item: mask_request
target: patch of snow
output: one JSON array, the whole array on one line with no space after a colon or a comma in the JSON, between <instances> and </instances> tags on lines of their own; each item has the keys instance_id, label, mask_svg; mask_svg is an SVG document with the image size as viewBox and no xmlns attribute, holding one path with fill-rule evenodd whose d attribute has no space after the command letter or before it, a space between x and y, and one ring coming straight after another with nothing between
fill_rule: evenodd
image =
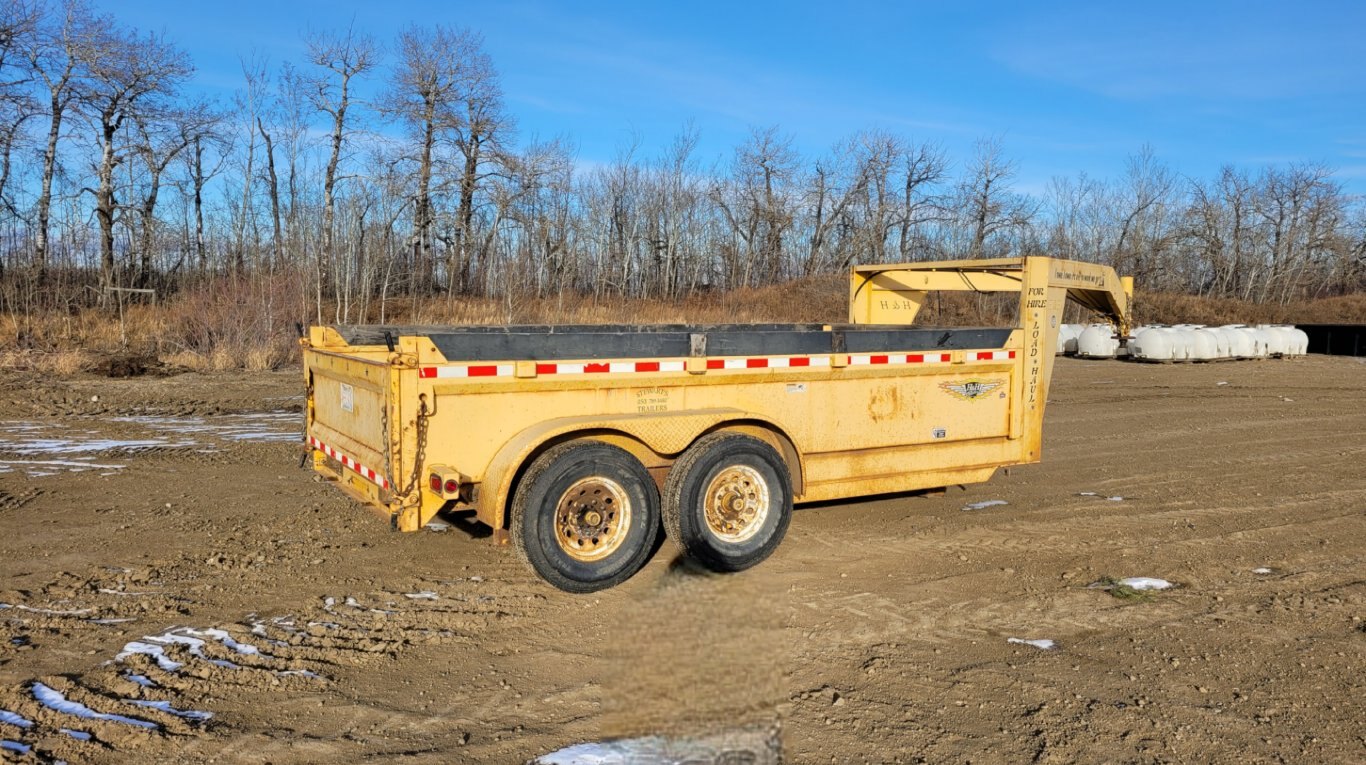
<instances>
[{"instance_id":1,"label":"patch of snow","mask_svg":"<svg viewBox=\"0 0 1366 765\"><path fill-rule=\"evenodd\" d=\"M157 687L158 683L143 675L132 673L125 673L124 677L138 685L144 687Z\"/></svg>"},{"instance_id":2,"label":"patch of snow","mask_svg":"<svg viewBox=\"0 0 1366 765\"><path fill-rule=\"evenodd\" d=\"M1252 573L1261 575L1265 575L1274 573L1274 570L1268 567L1259 567L1252 570Z\"/></svg>"},{"instance_id":3,"label":"patch of snow","mask_svg":"<svg viewBox=\"0 0 1366 765\"><path fill-rule=\"evenodd\" d=\"M284 442L299 440L301 415L292 413L269 413L265 414L244 414L209 417L182 417L136 416L113 418L114 421L138 424L161 433L179 434L189 429L200 435L214 438L221 441Z\"/></svg>"},{"instance_id":4,"label":"patch of snow","mask_svg":"<svg viewBox=\"0 0 1366 765\"><path fill-rule=\"evenodd\" d=\"M1092 497L1099 496L1097 492L1091 491L1084 491L1079 493L1076 495L1081 496Z\"/></svg>"},{"instance_id":5,"label":"patch of snow","mask_svg":"<svg viewBox=\"0 0 1366 765\"><path fill-rule=\"evenodd\" d=\"M150 439L104 439L96 438L87 440L58 438L32 439L14 441L0 440L0 449L24 456L87 454L113 450L134 451L144 451L156 448L175 448L195 445L193 441L173 441L158 438Z\"/></svg>"},{"instance_id":6,"label":"patch of snow","mask_svg":"<svg viewBox=\"0 0 1366 765\"><path fill-rule=\"evenodd\" d=\"M31 746L26 745L15 741L0 739L0 749L11 751L21 754L28 754L31 750Z\"/></svg>"},{"instance_id":7,"label":"patch of snow","mask_svg":"<svg viewBox=\"0 0 1366 765\"><path fill-rule=\"evenodd\" d=\"M1025 639L1010 637L1006 642L1017 644L1028 645L1043 650L1051 650L1056 648L1056 642L1050 639Z\"/></svg>"},{"instance_id":8,"label":"patch of snow","mask_svg":"<svg viewBox=\"0 0 1366 765\"><path fill-rule=\"evenodd\" d=\"M536 765L622 765L635 761L637 756L642 756L641 762L667 762L663 757L664 741L655 739L645 739L655 743L645 752L643 747L635 747L643 751L633 751L620 744L611 742L605 743L588 743L573 745L540 757L533 761ZM644 756L651 757L647 761Z\"/></svg>"},{"instance_id":9,"label":"patch of snow","mask_svg":"<svg viewBox=\"0 0 1366 765\"><path fill-rule=\"evenodd\" d=\"M23 604L13 604L0 603L0 609L13 608L21 610L49 615L64 616L83 616L95 611L91 608L73 610L58 610L28 606Z\"/></svg>"},{"instance_id":10,"label":"patch of snow","mask_svg":"<svg viewBox=\"0 0 1366 765\"><path fill-rule=\"evenodd\" d=\"M320 675L308 670L284 670L274 673L278 676L300 676L315 679L325 679Z\"/></svg>"},{"instance_id":11,"label":"patch of snow","mask_svg":"<svg viewBox=\"0 0 1366 765\"><path fill-rule=\"evenodd\" d=\"M1106 497L1107 501L1118 502L1125 501L1126 498L1122 496L1109 496L1111 497Z\"/></svg>"},{"instance_id":12,"label":"patch of snow","mask_svg":"<svg viewBox=\"0 0 1366 765\"><path fill-rule=\"evenodd\" d=\"M429 591L419 591L421 592L409 593L403 593L406 598L417 600L436 600L440 597L435 592Z\"/></svg>"},{"instance_id":13,"label":"patch of snow","mask_svg":"<svg viewBox=\"0 0 1366 765\"><path fill-rule=\"evenodd\" d=\"M0 709L0 722L24 729L32 727L34 723L18 714L4 709Z\"/></svg>"},{"instance_id":14,"label":"patch of snow","mask_svg":"<svg viewBox=\"0 0 1366 765\"><path fill-rule=\"evenodd\" d=\"M163 646L141 641L133 641L126 644L121 652L115 656L115 661L122 661L127 658L138 654L151 656L162 670L169 672L175 672L185 665L167 656Z\"/></svg>"},{"instance_id":15,"label":"patch of snow","mask_svg":"<svg viewBox=\"0 0 1366 765\"><path fill-rule=\"evenodd\" d=\"M211 658L204 653L205 638L216 640L231 650L244 655L255 655L261 653L255 646L237 642L226 631L215 629L196 630L190 628L172 629L160 635L144 636L142 640L127 643L114 660L121 661L137 653L151 656L164 671L174 672L185 666L166 655L165 646L175 644L186 645L191 655L220 667L230 669L239 669L241 665L227 660Z\"/></svg>"},{"instance_id":16,"label":"patch of snow","mask_svg":"<svg viewBox=\"0 0 1366 765\"><path fill-rule=\"evenodd\" d=\"M220 629L211 628L200 630L187 628L183 631L190 636L209 638L216 640L228 648L242 655L261 655L259 649L253 645L239 642L232 638L228 632Z\"/></svg>"},{"instance_id":17,"label":"patch of snow","mask_svg":"<svg viewBox=\"0 0 1366 765\"><path fill-rule=\"evenodd\" d=\"M123 470L127 465L119 464L105 464L81 461L63 460L0 460L0 465L8 471L13 469L9 466L37 466L29 469L31 475L37 467L62 467L67 468L72 472L80 472L88 469L111 470ZM39 471L46 475L51 475L54 473Z\"/></svg>"},{"instance_id":18,"label":"patch of snow","mask_svg":"<svg viewBox=\"0 0 1366 765\"><path fill-rule=\"evenodd\" d=\"M239 669L240 665L227 660L210 658L202 652L206 640L190 635L177 633L173 630L156 636L144 636L144 640L165 644L180 644L188 646L191 655L223 668L232 669Z\"/></svg>"},{"instance_id":19,"label":"patch of snow","mask_svg":"<svg viewBox=\"0 0 1366 765\"><path fill-rule=\"evenodd\" d=\"M531 765L629 765L635 763L651 763L657 765L680 765L684 763L741 762L771 761L764 753L774 755L772 762L782 759L768 733L736 730L693 737L664 737L655 735L629 739L621 739L575 744L531 760Z\"/></svg>"},{"instance_id":20,"label":"patch of snow","mask_svg":"<svg viewBox=\"0 0 1366 765\"><path fill-rule=\"evenodd\" d=\"M112 625L137 621L135 617L125 617L123 618L109 618L89 619L85 620L90 623L101 625Z\"/></svg>"},{"instance_id":21,"label":"patch of snow","mask_svg":"<svg viewBox=\"0 0 1366 765\"><path fill-rule=\"evenodd\" d=\"M995 499L993 500L986 500L968 504L964 506L963 510L979 510L995 506L1003 506L1008 505L1008 502L1004 500Z\"/></svg>"},{"instance_id":22,"label":"patch of snow","mask_svg":"<svg viewBox=\"0 0 1366 765\"><path fill-rule=\"evenodd\" d=\"M198 721L204 721L212 718L214 713L192 710L182 710L172 707L169 701L129 699L124 699L125 702L139 706L155 709L182 718Z\"/></svg>"},{"instance_id":23,"label":"patch of snow","mask_svg":"<svg viewBox=\"0 0 1366 765\"><path fill-rule=\"evenodd\" d=\"M265 623L257 621L252 623L251 633L263 638L266 643L277 646L288 646L287 642L269 637ZM294 631L282 626L280 628L288 632L293 633Z\"/></svg>"},{"instance_id":24,"label":"patch of snow","mask_svg":"<svg viewBox=\"0 0 1366 765\"><path fill-rule=\"evenodd\" d=\"M453 527L448 523L435 519L431 519L425 526L426 529L433 532L444 532L448 531Z\"/></svg>"},{"instance_id":25,"label":"patch of snow","mask_svg":"<svg viewBox=\"0 0 1366 765\"><path fill-rule=\"evenodd\" d=\"M69 700L60 692L40 682L35 682L32 686L32 694L39 703L53 710L85 719L92 719L113 722L155 730L161 728L156 722L115 714L98 712L80 703Z\"/></svg>"},{"instance_id":26,"label":"patch of snow","mask_svg":"<svg viewBox=\"0 0 1366 765\"><path fill-rule=\"evenodd\" d=\"M66 728L59 728L60 732L67 735L76 740L81 741L88 741L92 739L92 734L88 732Z\"/></svg>"},{"instance_id":27,"label":"patch of snow","mask_svg":"<svg viewBox=\"0 0 1366 765\"><path fill-rule=\"evenodd\" d=\"M1167 589L1173 586L1171 582L1160 578L1142 577L1129 577L1118 581L1118 584L1140 591L1151 590L1160 590Z\"/></svg>"}]
</instances>

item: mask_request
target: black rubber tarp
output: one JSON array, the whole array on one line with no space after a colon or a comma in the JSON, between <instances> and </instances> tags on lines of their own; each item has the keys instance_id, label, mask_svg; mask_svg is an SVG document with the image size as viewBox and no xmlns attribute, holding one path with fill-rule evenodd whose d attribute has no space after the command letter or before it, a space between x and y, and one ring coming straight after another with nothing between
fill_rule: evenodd
<instances>
[{"instance_id":1,"label":"black rubber tarp","mask_svg":"<svg viewBox=\"0 0 1366 765\"><path fill-rule=\"evenodd\" d=\"M860 325L835 326L827 330L821 325L759 324L751 325L619 325L505 326L491 327L347 325L335 328L352 345L385 345L386 337L425 336L451 361L620 359L690 357L698 346L695 336L702 336L706 356L767 356L833 353L869 353L1001 348L1012 330L1008 328L910 328L902 326Z\"/></svg>"}]
</instances>

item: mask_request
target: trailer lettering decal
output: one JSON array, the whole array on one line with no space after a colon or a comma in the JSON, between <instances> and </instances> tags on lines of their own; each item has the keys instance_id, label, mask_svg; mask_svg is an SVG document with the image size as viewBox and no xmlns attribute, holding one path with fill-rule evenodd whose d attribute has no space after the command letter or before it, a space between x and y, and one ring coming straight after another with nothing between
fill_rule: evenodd
<instances>
[{"instance_id":1,"label":"trailer lettering decal","mask_svg":"<svg viewBox=\"0 0 1366 765\"><path fill-rule=\"evenodd\" d=\"M1032 410L1037 404L1037 391L1040 375L1040 367L1041 363L1040 350L1042 346L1042 339L1039 318L1039 314L1036 310L1032 315L1032 328L1029 341L1029 359L1026 377L1028 381L1027 388L1027 403Z\"/></svg>"},{"instance_id":2,"label":"trailer lettering decal","mask_svg":"<svg viewBox=\"0 0 1366 765\"><path fill-rule=\"evenodd\" d=\"M637 403L637 412L642 413L651 413L668 411L670 407L670 398L671 390L663 388L647 388L636 391Z\"/></svg>"},{"instance_id":3,"label":"trailer lettering decal","mask_svg":"<svg viewBox=\"0 0 1366 765\"><path fill-rule=\"evenodd\" d=\"M384 489L390 489L390 483L385 477L366 467L353 459L321 441L315 437L310 436L309 440L311 445L317 450L338 461L345 467L353 471Z\"/></svg>"},{"instance_id":4,"label":"trailer lettering decal","mask_svg":"<svg viewBox=\"0 0 1366 765\"><path fill-rule=\"evenodd\" d=\"M537 376L624 373L684 372L686 368L685 360L672 360L624 362L548 362L535 364ZM732 358L710 358L705 361L707 370L735 370L827 367L831 365L830 355L809 356ZM472 365L427 366L419 368L419 376L424 379L486 377L512 377L515 373L515 364L480 364ZM946 352L926 353L858 354L845 357L849 366L920 364L949 364L953 356ZM966 361L1002 361L1015 359L1018 353L1013 350L969 351L965 356Z\"/></svg>"},{"instance_id":5,"label":"trailer lettering decal","mask_svg":"<svg viewBox=\"0 0 1366 765\"><path fill-rule=\"evenodd\" d=\"M963 400L974 400L980 398L1004 385L1005 380L987 380L973 379L955 383L947 382L940 384L941 389Z\"/></svg>"}]
</instances>

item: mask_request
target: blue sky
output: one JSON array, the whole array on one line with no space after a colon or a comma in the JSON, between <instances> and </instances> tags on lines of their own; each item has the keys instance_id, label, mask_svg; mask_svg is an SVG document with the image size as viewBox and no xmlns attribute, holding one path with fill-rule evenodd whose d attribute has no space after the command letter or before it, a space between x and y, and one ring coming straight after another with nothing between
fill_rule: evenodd
<instances>
[{"instance_id":1,"label":"blue sky","mask_svg":"<svg viewBox=\"0 0 1366 765\"><path fill-rule=\"evenodd\" d=\"M241 83L239 57L253 54L302 63L302 33L354 25L387 43L408 23L466 26L481 32L501 74L507 106L517 120L520 139L568 136L585 165L608 161L634 140L652 157L690 122L701 133L700 158L724 161L752 127L779 125L802 153L816 155L861 128L879 128L944 147L958 164L966 161L977 138L998 137L1018 166L1017 189L1039 193L1054 175L1118 176L1127 157L1148 143L1160 159L1187 176L1209 177L1224 163L1250 167L1298 161L1325 162L1352 193L1366 194L1366 2L1002 3L732 2L354 2L343 0L196 2L192 0L107 0L101 5L129 26L164 32L192 54L198 68L197 86L226 100Z\"/></svg>"}]
</instances>

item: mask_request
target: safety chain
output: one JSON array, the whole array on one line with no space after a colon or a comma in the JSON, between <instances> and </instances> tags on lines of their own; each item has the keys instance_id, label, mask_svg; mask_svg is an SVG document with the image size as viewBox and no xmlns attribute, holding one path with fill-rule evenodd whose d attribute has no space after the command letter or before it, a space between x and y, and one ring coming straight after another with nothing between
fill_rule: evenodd
<instances>
[{"instance_id":1,"label":"safety chain","mask_svg":"<svg viewBox=\"0 0 1366 765\"><path fill-rule=\"evenodd\" d=\"M414 458L413 471L408 483L400 493L400 497L406 500L409 495L417 488L425 461L425 452L427 436L429 412L425 394L421 394L419 410L416 418L417 440L417 445Z\"/></svg>"},{"instance_id":2,"label":"safety chain","mask_svg":"<svg viewBox=\"0 0 1366 765\"><path fill-rule=\"evenodd\" d=\"M310 412L314 404L313 398L314 386L312 372L308 371L306 379L306 391L304 404L302 409L303 421L301 431L301 454L299 464L300 470L304 467L312 453L312 446L309 438Z\"/></svg>"}]
</instances>

